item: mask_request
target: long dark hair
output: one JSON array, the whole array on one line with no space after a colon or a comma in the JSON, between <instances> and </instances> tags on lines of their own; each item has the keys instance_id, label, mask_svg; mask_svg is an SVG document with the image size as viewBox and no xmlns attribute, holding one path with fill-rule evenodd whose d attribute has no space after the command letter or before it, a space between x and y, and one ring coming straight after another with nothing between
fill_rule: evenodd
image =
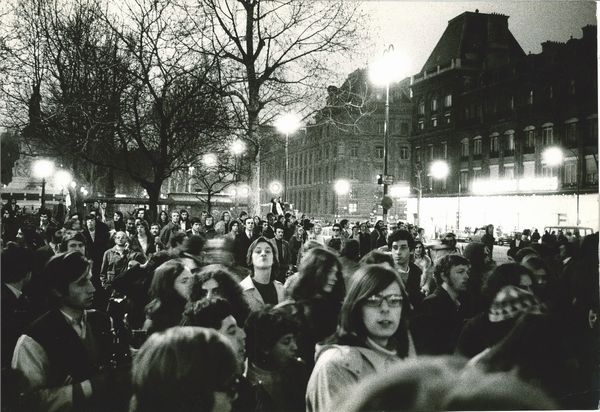
<instances>
[{"instance_id":1,"label":"long dark hair","mask_svg":"<svg viewBox=\"0 0 600 412\"><path fill-rule=\"evenodd\" d=\"M146 307L146 311L148 318L152 320L152 332L156 331L160 331L179 324L184 309L187 301L174 289L174 283L177 277L185 270L185 266L177 260L169 260L158 267L154 272L150 289L150 295L151 301Z\"/></svg>"},{"instance_id":2,"label":"long dark hair","mask_svg":"<svg viewBox=\"0 0 600 412\"><path fill-rule=\"evenodd\" d=\"M292 292L292 298L296 300L309 299L318 296L324 296L323 286L326 284L328 275L331 270L335 268L336 272L337 281L332 291L328 295L333 301L341 303L344 297L345 293L344 279L342 273L342 266L334 253L321 247L317 247L309 250L302 258L299 268L299 279Z\"/></svg>"},{"instance_id":3,"label":"long dark hair","mask_svg":"<svg viewBox=\"0 0 600 412\"><path fill-rule=\"evenodd\" d=\"M365 346L367 337L367 331L363 320L362 307L366 299L382 291L394 282L398 284L403 298L402 313L398 328L393 337L398 356L403 358L408 355L408 329L406 321L409 309L408 297L402 281L397 272L386 264L364 265L355 272L352 283L343 303L340 316L337 334L329 341L354 346Z\"/></svg>"}]
</instances>

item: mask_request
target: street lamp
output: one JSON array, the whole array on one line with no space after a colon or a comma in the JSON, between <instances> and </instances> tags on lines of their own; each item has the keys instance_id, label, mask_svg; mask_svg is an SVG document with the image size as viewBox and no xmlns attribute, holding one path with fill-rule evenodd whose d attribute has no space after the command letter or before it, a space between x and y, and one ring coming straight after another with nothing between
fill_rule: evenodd
<instances>
[{"instance_id":1,"label":"street lamp","mask_svg":"<svg viewBox=\"0 0 600 412\"><path fill-rule=\"evenodd\" d=\"M45 207L45 194L46 178L52 175L55 167L53 162L49 160L45 159L41 159L34 162L33 167L33 173L36 178L42 179L41 200L41 209L43 210Z\"/></svg>"},{"instance_id":2,"label":"street lamp","mask_svg":"<svg viewBox=\"0 0 600 412\"><path fill-rule=\"evenodd\" d=\"M391 43L385 50L382 57L376 61L372 63L369 69L369 75L371 82L379 86L385 86L385 106L384 119L383 142L383 156L384 160L383 181L383 198L387 197L388 189L388 161L389 107L389 91L390 83L400 81L403 77L406 70L406 59L403 59L399 54L394 51L394 47ZM387 225L387 218L388 210L382 201L383 211L383 223Z\"/></svg>"},{"instance_id":3,"label":"street lamp","mask_svg":"<svg viewBox=\"0 0 600 412\"><path fill-rule=\"evenodd\" d=\"M443 160L437 160L430 163L429 175L436 179L440 180L444 179L448 177L450 172L448 163ZM456 221L456 229L460 231L460 209L461 189L461 185L460 176L459 174L458 185L457 210Z\"/></svg>"},{"instance_id":4,"label":"street lamp","mask_svg":"<svg viewBox=\"0 0 600 412\"><path fill-rule=\"evenodd\" d=\"M288 201L287 200L288 178L289 162L288 148L289 144L289 134L293 133L300 128L301 124L299 116L293 113L287 113L280 116L275 122L275 126L279 132L285 134L285 161L284 184L283 192L284 194L284 202Z\"/></svg>"},{"instance_id":5,"label":"street lamp","mask_svg":"<svg viewBox=\"0 0 600 412\"><path fill-rule=\"evenodd\" d=\"M207 153L203 155L202 159L202 163L207 167L214 167L217 165L218 161L217 156L213 153Z\"/></svg>"},{"instance_id":6,"label":"street lamp","mask_svg":"<svg viewBox=\"0 0 600 412\"><path fill-rule=\"evenodd\" d=\"M237 185L239 178L239 174L238 170L239 166L238 163L240 158L244 152L246 147L244 142L239 139L235 139L237 140L233 141L230 147L230 151L234 157L234 183ZM235 213L238 213L238 195L239 190L236 189L236 195L234 199L234 205Z\"/></svg>"},{"instance_id":7,"label":"street lamp","mask_svg":"<svg viewBox=\"0 0 600 412\"><path fill-rule=\"evenodd\" d=\"M269 191L274 195L279 195L282 191L282 187L281 183L277 181L274 181L269 184Z\"/></svg>"},{"instance_id":8,"label":"street lamp","mask_svg":"<svg viewBox=\"0 0 600 412\"><path fill-rule=\"evenodd\" d=\"M334 210L334 222L335 220L336 214L339 215L339 201L338 197L341 196L348 194L350 191L350 182L344 179L340 179L335 181L334 186L334 190L336 194L335 201L336 199L336 204Z\"/></svg>"},{"instance_id":9,"label":"street lamp","mask_svg":"<svg viewBox=\"0 0 600 412\"><path fill-rule=\"evenodd\" d=\"M542 163L550 167L557 167L565 163L565 158L564 153L566 149L572 154L576 156L576 222L576 226L580 226L580 166L579 157L576 153L571 150L562 148L557 146L553 146L545 149L542 153Z\"/></svg>"}]
</instances>

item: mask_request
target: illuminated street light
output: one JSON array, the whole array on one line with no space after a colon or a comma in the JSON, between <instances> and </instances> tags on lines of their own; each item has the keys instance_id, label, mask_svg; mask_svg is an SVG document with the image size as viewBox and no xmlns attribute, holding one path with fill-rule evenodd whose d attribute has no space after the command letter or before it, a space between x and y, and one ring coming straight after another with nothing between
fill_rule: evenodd
<instances>
[{"instance_id":1,"label":"illuminated street light","mask_svg":"<svg viewBox=\"0 0 600 412\"><path fill-rule=\"evenodd\" d=\"M203 155L202 159L202 163L207 167L213 167L217 166L218 161L217 156L213 153L208 153Z\"/></svg>"},{"instance_id":2,"label":"illuminated street light","mask_svg":"<svg viewBox=\"0 0 600 412\"><path fill-rule=\"evenodd\" d=\"M384 52L382 57L372 63L369 68L369 77L371 82L379 86L385 86L385 105L383 139L383 148L384 168L383 173L384 177L383 190L383 197L387 197L388 187L388 156L389 112L389 90L390 84L401 80L406 74L408 70L407 60L393 49L394 47L391 43ZM383 210L383 223L387 225L387 219L388 209L384 205Z\"/></svg>"},{"instance_id":3,"label":"illuminated street light","mask_svg":"<svg viewBox=\"0 0 600 412\"><path fill-rule=\"evenodd\" d=\"M334 209L335 213L335 214L339 216L339 201L338 197L341 196L348 194L350 191L350 182L344 179L340 179L335 181L334 186L334 191L336 194L335 198L335 202L336 204Z\"/></svg>"},{"instance_id":4,"label":"illuminated street light","mask_svg":"<svg viewBox=\"0 0 600 412\"><path fill-rule=\"evenodd\" d=\"M301 126L301 121L298 115L291 113L287 113L280 116L276 121L275 126L279 132L285 134L285 159L284 182L284 202L287 201L288 176L289 164L289 156L288 152L289 142L289 135L296 132Z\"/></svg>"},{"instance_id":5,"label":"illuminated street light","mask_svg":"<svg viewBox=\"0 0 600 412\"><path fill-rule=\"evenodd\" d=\"M51 176L54 171L55 166L53 162L49 160L45 159L41 159L34 162L33 167L33 173L36 178L42 179L41 198L41 209L43 210L45 207L45 193L46 179Z\"/></svg>"},{"instance_id":6,"label":"illuminated street light","mask_svg":"<svg viewBox=\"0 0 600 412\"><path fill-rule=\"evenodd\" d=\"M75 189L77 185L76 181L73 180L70 184L71 188Z\"/></svg>"},{"instance_id":7,"label":"illuminated street light","mask_svg":"<svg viewBox=\"0 0 600 412\"><path fill-rule=\"evenodd\" d=\"M247 198L250 194L250 189L248 185L244 184L240 185L239 185L236 191L237 195L237 197L242 198Z\"/></svg>"},{"instance_id":8,"label":"illuminated street light","mask_svg":"<svg viewBox=\"0 0 600 412\"><path fill-rule=\"evenodd\" d=\"M430 176L431 176L436 179L442 179L446 178L449 174L449 168L448 163L442 160L436 160L431 163L429 171L430 171Z\"/></svg>"},{"instance_id":9,"label":"illuminated street light","mask_svg":"<svg viewBox=\"0 0 600 412\"><path fill-rule=\"evenodd\" d=\"M277 181L274 181L269 184L269 190L272 194L277 195L279 195L282 191L283 189L281 183Z\"/></svg>"},{"instance_id":10,"label":"illuminated street light","mask_svg":"<svg viewBox=\"0 0 600 412\"><path fill-rule=\"evenodd\" d=\"M546 149L542 152L542 162L547 165L551 167L555 167L561 165L564 161L564 156L563 151L561 148L554 146L555 147L550 147Z\"/></svg>"},{"instance_id":11,"label":"illuminated street light","mask_svg":"<svg viewBox=\"0 0 600 412\"><path fill-rule=\"evenodd\" d=\"M72 176L68 171L64 170L61 169L56 172L54 176L55 182L57 186L61 188L61 191L69 186L72 182Z\"/></svg>"},{"instance_id":12,"label":"illuminated street light","mask_svg":"<svg viewBox=\"0 0 600 412\"><path fill-rule=\"evenodd\" d=\"M239 156L243 154L246 149L246 145L245 144L242 140L238 139L237 139L231 143L230 149L231 153L235 156Z\"/></svg>"},{"instance_id":13,"label":"illuminated street light","mask_svg":"<svg viewBox=\"0 0 600 412\"><path fill-rule=\"evenodd\" d=\"M569 149L564 149L560 147L556 146L552 146L545 149L542 153L542 163L550 167L557 167L565 163L565 150L567 150L573 154L576 158L576 205L576 225L579 226L580 222L580 200L579 196L581 180L580 173L581 175L580 160L578 154L573 151Z\"/></svg>"}]
</instances>

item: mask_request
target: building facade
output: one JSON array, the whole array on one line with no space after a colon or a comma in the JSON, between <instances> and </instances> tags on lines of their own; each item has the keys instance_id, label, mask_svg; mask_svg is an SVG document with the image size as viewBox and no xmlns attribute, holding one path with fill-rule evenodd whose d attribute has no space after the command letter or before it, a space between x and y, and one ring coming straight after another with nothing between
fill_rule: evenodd
<instances>
[{"instance_id":1,"label":"building facade","mask_svg":"<svg viewBox=\"0 0 600 412\"><path fill-rule=\"evenodd\" d=\"M377 185L377 175L383 173L384 153L383 146L385 89L373 89L369 86L365 70L358 70L349 75L341 87L329 86L326 105L305 127L289 137L288 155L289 159L287 199L282 199L291 205L292 209L310 216L326 220L347 218L353 221L366 220L381 213L382 186ZM389 100L388 174L393 175L395 183L409 186L410 176L410 148L408 139L411 126L412 107L408 92L409 78L390 87ZM281 137L261 150L261 187L263 191L262 201L268 201L274 195L268 189L273 181L278 180L283 186L285 181L285 158L284 141ZM404 216L406 199L396 203L389 212L390 216ZM340 180L348 182L348 192L336 192L335 187Z\"/></svg>"},{"instance_id":2,"label":"building facade","mask_svg":"<svg viewBox=\"0 0 600 412\"><path fill-rule=\"evenodd\" d=\"M582 38L569 40L563 43L545 41L541 54L526 54L508 28L508 15L466 12L449 21L448 26L421 71L412 78L413 126L410 138L412 154L412 186L418 186L417 174L420 170L423 199L418 209L413 198L409 204L409 214L420 214L421 225L432 231L464 229L494 222L502 215L504 230L513 230L558 223L576 224L577 215L582 226L598 227L597 201L598 185L597 53L597 26L584 26ZM445 160L449 167L448 177L437 180L427 172L434 160ZM551 147L559 148L564 158L558 166L550 165L545 158L545 150ZM519 211L524 208L540 209L546 213L519 218ZM534 205L529 198L535 194L537 198Z\"/></svg>"}]
</instances>

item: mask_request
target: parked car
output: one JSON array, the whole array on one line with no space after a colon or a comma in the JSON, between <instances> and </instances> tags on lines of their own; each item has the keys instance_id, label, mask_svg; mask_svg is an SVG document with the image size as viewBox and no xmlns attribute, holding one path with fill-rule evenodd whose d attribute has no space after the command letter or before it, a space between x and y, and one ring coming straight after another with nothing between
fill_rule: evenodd
<instances>
[{"instance_id":1,"label":"parked car","mask_svg":"<svg viewBox=\"0 0 600 412\"><path fill-rule=\"evenodd\" d=\"M470 237L468 241L471 242L481 243L482 241L481 242L482 237L486 234L486 227L481 227L483 228L477 228L473 234Z\"/></svg>"},{"instance_id":2,"label":"parked car","mask_svg":"<svg viewBox=\"0 0 600 412\"><path fill-rule=\"evenodd\" d=\"M507 233L504 233L501 235L495 238L495 244L499 245L500 246L509 245L512 240L518 235L523 234L520 232L511 232Z\"/></svg>"}]
</instances>

